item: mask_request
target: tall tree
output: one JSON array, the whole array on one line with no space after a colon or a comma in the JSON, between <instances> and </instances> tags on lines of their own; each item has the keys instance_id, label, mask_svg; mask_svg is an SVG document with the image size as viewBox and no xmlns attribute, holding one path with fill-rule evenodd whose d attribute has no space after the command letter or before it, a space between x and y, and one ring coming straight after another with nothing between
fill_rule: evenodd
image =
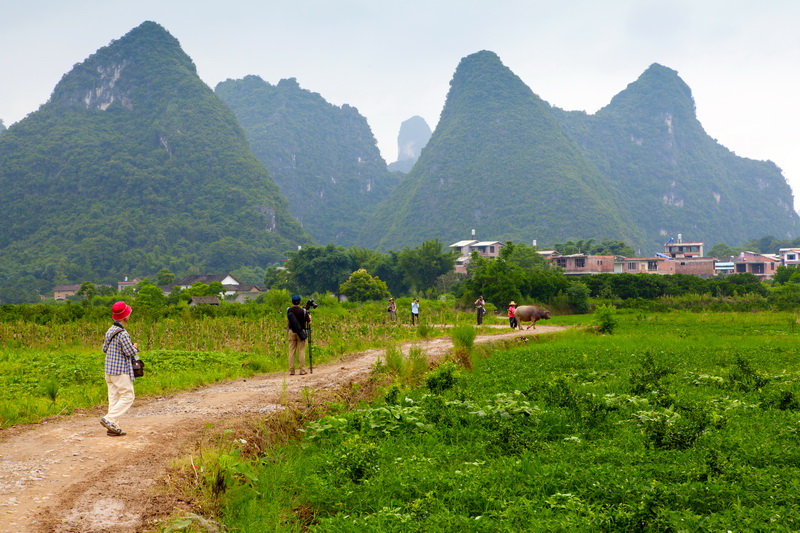
<instances>
[{"instance_id":1,"label":"tall tree","mask_svg":"<svg viewBox=\"0 0 800 533\"><path fill-rule=\"evenodd\" d=\"M340 292L346 296L352 301L361 302L384 299L390 296L386 283L376 277L372 276L364 269L359 269L351 274L350 278L340 286Z\"/></svg>"},{"instance_id":2,"label":"tall tree","mask_svg":"<svg viewBox=\"0 0 800 533\"><path fill-rule=\"evenodd\" d=\"M308 246L292 254L287 264L290 278L296 290L305 294L331 292L336 293L343 282L347 280L349 276L354 270L352 257L345 248L331 244L324 246Z\"/></svg>"},{"instance_id":3,"label":"tall tree","mask_svg":"<svg viewBox=\"0 0 800 533\"><path fill-rule=\"evenodd\" d=\"M453 252L442 245L437 239L424 242L420 247L412 249L408 248L403 249L398 255L399 266L411 287L417 290L425 290L434 286L435 282L438 277L454 268L456 258Z\"/></svg>"}]
</instances>

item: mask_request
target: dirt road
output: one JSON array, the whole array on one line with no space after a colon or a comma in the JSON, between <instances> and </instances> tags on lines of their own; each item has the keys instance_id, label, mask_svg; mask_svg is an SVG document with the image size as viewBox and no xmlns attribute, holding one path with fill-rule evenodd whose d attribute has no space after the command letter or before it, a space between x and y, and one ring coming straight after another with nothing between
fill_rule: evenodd
<instances>
[{"instance_id":1,"label":"dirt road","mask_svg":"<svg viewBox=\"0 0 800 533\"><path fill-rule=\"evenodd\" d=\"M145 530L155 517L170 515L175 503L170 496L154 489L172 460L186 452L198 438L198 430L210 423L217 424L244 417L263 417L282 408L286 398L299 397L306 387L323 390L362 380L368 374L375 361L383 356L384 350L372 350L351 355L339 361L315 367L313 375L289 376L284 372L225 382L165 397L137 398L134 406L123 419L127 436L110 438L99 422L100 411L61 417L38 424L0 431L0 531L9 533L32 532L96 533L101 532L133 532ZM441 357L453 347L450 338L436 338L404 345L405 350L413 344L421 346L432 361ZM562 330L562 327L538 325L535 330L478 336L476 343Z\"/></svg>"}]
</instances>

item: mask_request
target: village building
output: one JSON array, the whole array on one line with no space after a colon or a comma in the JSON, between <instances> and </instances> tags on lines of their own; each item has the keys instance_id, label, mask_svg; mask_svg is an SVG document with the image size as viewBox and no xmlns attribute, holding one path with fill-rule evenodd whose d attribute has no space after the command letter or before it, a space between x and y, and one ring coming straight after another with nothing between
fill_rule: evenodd
<instances>
[{"instance_id":1,"label":"village building","mask_svg":"<svg viewBox=\"0 0 800 533\"><path fill-rule=\"evenodd\" d=\"M676 261L671 258L655 256L657 257L631 258L620 257L615 260L614 269L614 273L629 273L633 274L638 273L658 274L665 275L676 273Z\"/></svg>"},{"instance_id":2,"label":"village building","mask_svg":"<svg viewBox=\"0 0 800 533\"><path fill-rule=\"evenodd\" d=\"M241 284L229 274L203 274L199 275L189 275L174 283L182 289L190 289L194 284L199 283L208 285L214 282L220 282L223 286L228 285L233 285L237 286Z\"/></svg>"},{"instance_id":3,"label":"village building","mask_svg":"<svg viewBox=\"0 0 800 533\"><path fill-rule=\"evenodd\" d=\"M588 275L606 273L614 273L615 256L592 255L582 254L561 255L551 254L548 258L554 264L559 267L564 269L564 275Z\"/></svg>"},{"instance_id":4,"label":"village building","mask_svg":"<svg viewBox=\"0 0 800 533\"><path fill-rule=\"evenodd\" d=\"M53 290L54 290L54 300L65 300L69 297L74 296L80 289L81 285L56 285Z\"/></svg>"},{"instance_id":5,"label":"village building","mask_svg":"<svg viewBox=\"0 0 800 533\"><path fill-rule=\"evenodd\" d=\"M491 258L495 258L499 257L500 251L505 244L499 241L480 241L474 240L463 240L449 245L449 248L459 251L459 256L456 260L455 265L455 273L466 273L466 267L473 251L484 257Z\"/></svg>"},{"instance_id":6,"label":"village building","mask_svg":"<svg viewBox=\"0 0 800 533\"><path fill-rule=\"evenodd\" d=\"M134 288L140 281L139 279L135 279L130 282L127 277L122 281L117 281L117 291L120 292L124 289L129 287Z\"/></svg>"},{"instance_id":7,"label":"village building","mask_svg":"<svg viewBox=\"0 0 800 533\"><path fill-rule=\"evenodd\" d=\"M736 273L750 273L763 280L773 278L778 266L781 266L781 256L774 254L764 254L746 251L740 253L738 257L734 260L735 270Z\"/></svg>"},{"instance_id":8,"label":"village building","mask_svg":"<svg viewBox=\"0 0 800 533\"><path fill-rule=\"evenodd\" d=\"M682 234L678 234L678 243L671 239L664 245L665 250L665 254L672 258L699 258L704 257L704 242L682 242Z\"/></svg>"},{"instance_id":9,"label":"village building","mask_svg":"<svg viewBox=\"0 0 800 533\"><path fill-rule=\"evenodd\" d=\"M800 248L781 248L778 255L780 256L781 260L781 264L784 266L796 266L800 265Z\"/></svg>"},{"instance_id":10,"label":"village building","mask_svg":"<svg viewBox=\"0 0 800 533\"><path fill-rule=\"evenodd\" d=\"M195 307L199 305L220 305L219 297L211 296L193 296L190 301L189 305L192 307Z\"/></svg>"}]
</instances>

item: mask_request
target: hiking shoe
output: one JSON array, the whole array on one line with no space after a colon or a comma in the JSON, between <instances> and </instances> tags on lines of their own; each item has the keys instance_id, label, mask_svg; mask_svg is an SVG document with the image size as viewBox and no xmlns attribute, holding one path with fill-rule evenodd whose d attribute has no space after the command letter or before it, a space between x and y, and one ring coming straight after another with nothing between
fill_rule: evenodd
<instances>
[{"instance_id":1,"label":"hiking shoe","mask_svg":"<svg viewBox=\"0 0 800 533\"><path fill-rule=\"evenodd\" d=\"M122 436L126 435L126 432L118 428L118 432L117 432L110 430L107 431L107 435L113 437Z\"/></svg>"},{"instance_id":2,"label":"hiking shoe","mask_svg":"<svg viewBox=\"0 0 800 533\"><path fill-rule=\"evenodd\" d=\"M289 372L290 377L291 375L295 375L295 370L294 372L293 370Z\"/></svg>"},{"instance_id":3,"label":"hiking shoe","mask_svg":"<svg viewBox=\"0 0 800 533\"><path fill-rule=\"evenodd\" d=\"M299 372L300 375L306 375L306 371L302 369Z\"/></svg>"}]
</instances>

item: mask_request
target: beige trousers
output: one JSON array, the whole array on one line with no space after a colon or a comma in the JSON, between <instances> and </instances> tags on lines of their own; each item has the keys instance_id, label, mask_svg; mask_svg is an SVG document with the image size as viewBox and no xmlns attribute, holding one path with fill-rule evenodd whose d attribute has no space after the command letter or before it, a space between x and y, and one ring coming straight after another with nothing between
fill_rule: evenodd
<instances>
[{"instance_id":1,"label":"beige trousers","mask_svg":"<svg viewBox=\"0 0 800 533\"><path fill-rule=\"evenodd\" d=\"M114 375L105 374L108 391L109 409L104 418L113 424L118 425L118 421L129 409L132 405L135 398L133 383L128 374Z\"/></svg>"},{"instance_id":2,"label":"beige trousers","mask_svg":"<svg viewBox=\"0 0 800 533\"><path fill-rule=\"evenodd\" d=\"M290 330L288 334L289 356L288 354L289 371L293 373L295 370L295 366L296 362L299 362L299 370L304 370L305 362L305 349L306 341L299 338L297 334Z\"/></svg>"}]
</instances>

